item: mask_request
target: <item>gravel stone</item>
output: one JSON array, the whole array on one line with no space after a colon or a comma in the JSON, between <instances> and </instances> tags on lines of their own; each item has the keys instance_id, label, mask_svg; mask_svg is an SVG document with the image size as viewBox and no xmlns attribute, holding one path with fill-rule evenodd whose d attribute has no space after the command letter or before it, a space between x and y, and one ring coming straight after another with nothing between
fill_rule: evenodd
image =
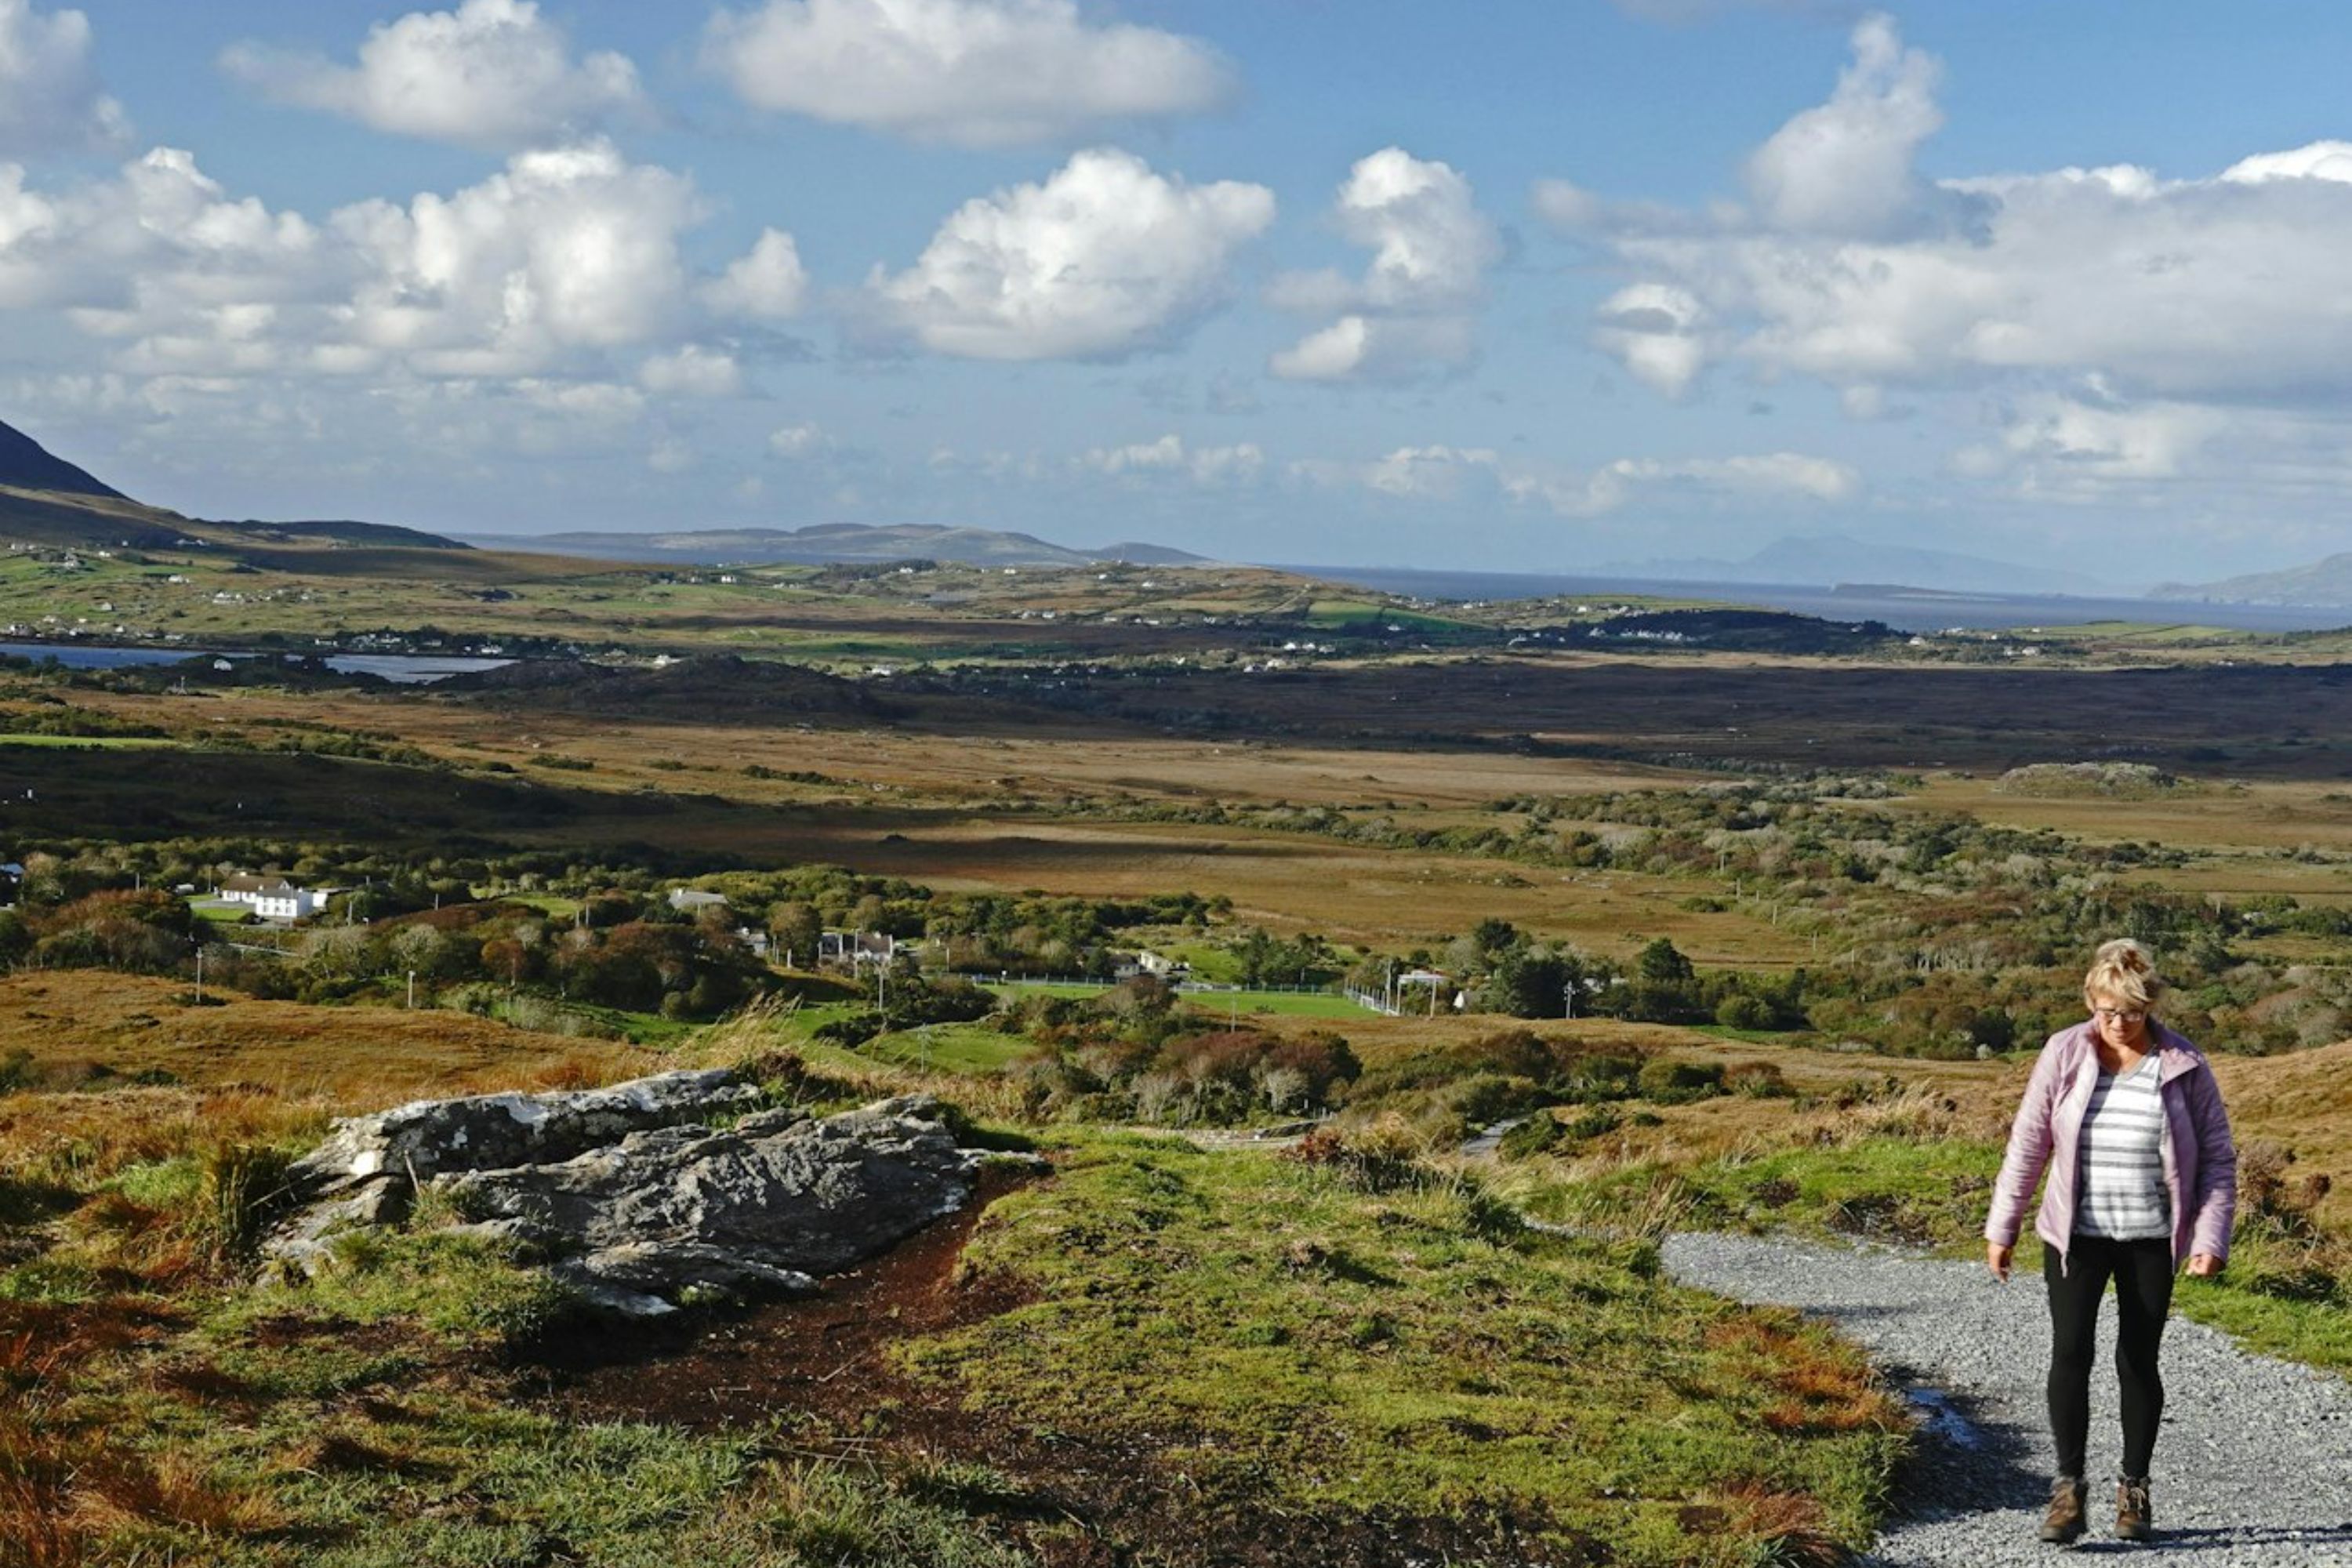
<instances>
[{"instance_id":1,"label":"gravel stone","mask_svg":"<svg viewBox=\"0 0 2352 1568\"><path fill-rule=\"evenodd\" d=\"M2167 1329L2161 1364L2168 1397L2151 1479L2158 1539L2143 1546L2111 1540L2113 1479L2120 1441L2112 1353L2116 1311L2111 1291L2101 1318L2102 1364L2092 1384L2092 1531L2070 1550L2035 1540L2052 1466L2043 1391L2049 1341L2046 1293L2039 1275L2020 1270L2003 1286L1979 1265L1873 1245L1845 1246L1712 1234L1672 1236L1663 1248L1666 1269L1677 1281L1752 1303L1792 1307L1829 1321L1863 1348L1911 1398L1922 1417L1916 1460L1899 1479L1883 1534L1857 1563L1895 1568L1992 1568L2010 1563L2050 1563L2061 1550L2211 1568L2352 1565L2352 1384L2335 1375L2248 1352L2220 1332L2175 1315Z\"/></svg>"}]
</instances>

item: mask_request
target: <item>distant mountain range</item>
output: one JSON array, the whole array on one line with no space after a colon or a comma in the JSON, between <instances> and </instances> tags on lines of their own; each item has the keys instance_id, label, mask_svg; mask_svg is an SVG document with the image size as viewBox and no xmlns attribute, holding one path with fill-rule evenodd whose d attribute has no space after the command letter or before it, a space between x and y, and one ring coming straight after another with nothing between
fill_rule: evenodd
<instances>
[{"instance_id":1,"label":"distant mountain range","mask_svg":"<svg viewBox=\"0 0 2352 1568\"><path fill-rule=\"evenodd\" d=\"M1644 580L1827 586L1843 584L1898 584L1906 587L1963 594L2122 595L2131 589L2079 574L1932 549L1870 543L1842 535L1783 536L1741 560L1696 558L1612 563L1603 572Z\"/></svg>"},{"instance_id":2,"label":"distant mountain range","mask_svg":"<svg viewBox=\"0 0 2352 1568\"><path fill-rule=\"evenodd\" d=\"M1208 563L1207 558L1167 547L1127 541L1090 550L1057 545L1025 533L932 524L872 525L825 522L795 529L752 528L660 532L574 531L527 536L470 535L469 542L484 547L646 563L759 564L874 563L919 558L971 564L1033 567L1081 566L1102 561L1171 566Z\"/></svg>"},{"instance_id":3,"label":"distant mountain range","mask_svg":"<svg viewBox=\"0 0 2352 1568\"><path fill-rule=\"evenodd\" d=\"M0 424L0 540L71 549L110 547L164 549L192 538L233 550L257 564L287 564L268 558L273 551L474 550L513 551L651 563L875 563L919 558L1008 567L1083 566L1105 560L1168 567L1207 563L1206 558L1175 549L1132 541L1087 550L1055 544L1024 533L931 524L878 526L827 522L793 530L764 528L657 532L575 531L533 536L482 535L467 541L397 526L349 521L205 521L137 502L5 424Z\"/></svg>"},{"instance_id":4,"label":"distant mountain range","mask_svg":"<svg viewBox=\"0 0 2352 1568\"><path fill-rule=\"evenodd\" d=\"M2266 573L2245 574L2204 584L2164 584L2152 590L2150 597L2231 604L2324 607L2352 607L2352 553L2338 553L2302 566Z\"/></svg>"}]
</instances>

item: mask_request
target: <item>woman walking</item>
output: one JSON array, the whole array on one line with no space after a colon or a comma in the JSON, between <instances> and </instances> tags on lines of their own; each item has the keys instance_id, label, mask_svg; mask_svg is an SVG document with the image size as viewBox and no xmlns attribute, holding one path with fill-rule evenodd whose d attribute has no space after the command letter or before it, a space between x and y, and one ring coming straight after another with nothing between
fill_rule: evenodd
<instances>
[{"instance_id":1,"label":"woman walking","mask_svg":"<svg viewBox=\"0 0 2352 1568\"><path fill-rule=\"evenodd\" d=\"M2036 1218L2053 1331L2047 1400L2056 1452L2056 1476L2040 1539L2071 1543L2085 1528L2089 1392L2098 1308L2111 1279L2116 1289L2123 1451L2114 1531L2120 1540L2147 1541L2155 1534L2147 1477L2165 1396L2157 1360L2177 1268L2202 1278L2218 1274L2227 1256L2236 1197L2236 1161L2225 1110L2209 1063L2194 1045L2150 1016L2165 987L2146 948L2119 939L2101 945L2084 982L2089 1019L2053 1036L2043 1047L2015 1117L1985 1230L1988 1268L2004 1282L2034 1187L2049 1171Z\"/></svg>"}]
</instances>

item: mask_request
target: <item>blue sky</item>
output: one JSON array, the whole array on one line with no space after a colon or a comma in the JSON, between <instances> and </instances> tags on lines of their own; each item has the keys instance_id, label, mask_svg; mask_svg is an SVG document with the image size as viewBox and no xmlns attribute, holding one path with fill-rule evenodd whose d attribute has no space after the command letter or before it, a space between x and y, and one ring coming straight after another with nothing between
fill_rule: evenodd
<instances>
[{"instance_id":1,"label":"blue sky","mask_svg":"<svg viewBox=\"0 0 2352 1568\"><path fill-rule=\"evenodd\" d=\"M1885 8L1706 0L1489 0L1469 7L1339 0L733 0L720 5L472 0L434 10L352 3L0 0L0 416L142 498L204 516L356 517L467 532L929 521L1018 528L1078 545L1141 538L1231 558L1561 571L1658 558L1741 556L1781 535L1829 532L2039 563L2126 586L2291 564L2351 547L2352 118L2341 93L2352 16L2332 5L1943 4Z\"/></svg>"}]
</instances>

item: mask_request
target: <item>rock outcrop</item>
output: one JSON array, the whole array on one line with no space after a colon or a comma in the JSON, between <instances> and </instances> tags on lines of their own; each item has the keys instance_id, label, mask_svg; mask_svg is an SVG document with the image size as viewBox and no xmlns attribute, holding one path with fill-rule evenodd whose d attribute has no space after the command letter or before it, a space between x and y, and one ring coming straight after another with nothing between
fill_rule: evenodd
<instances>
[{"instance_id":1,"label":"rock outcrop","mask_svg":"<svg viewBox=\"0 0 2352 1568\"><path fill-rule=\"evenodd\" d=\"M937 1102L919 1095L887 1100L818 1121L793 1109L754 1110L760 1090L725 1072L670 1072L599 1090L425 1101L339 1122L322 1145L294 1166L294 1184L306 1205L269 1238L267 1253L310 1271L331 1258L338 1232L404 1218L421 1191L445 1194L467 1232L511 1241L591 1301L630 1315L661 1314L698 1295L811 1290L820 1278L879 1251L971 1201L982 1155L959 1145Z\"/></svg>"}]
</instances>

